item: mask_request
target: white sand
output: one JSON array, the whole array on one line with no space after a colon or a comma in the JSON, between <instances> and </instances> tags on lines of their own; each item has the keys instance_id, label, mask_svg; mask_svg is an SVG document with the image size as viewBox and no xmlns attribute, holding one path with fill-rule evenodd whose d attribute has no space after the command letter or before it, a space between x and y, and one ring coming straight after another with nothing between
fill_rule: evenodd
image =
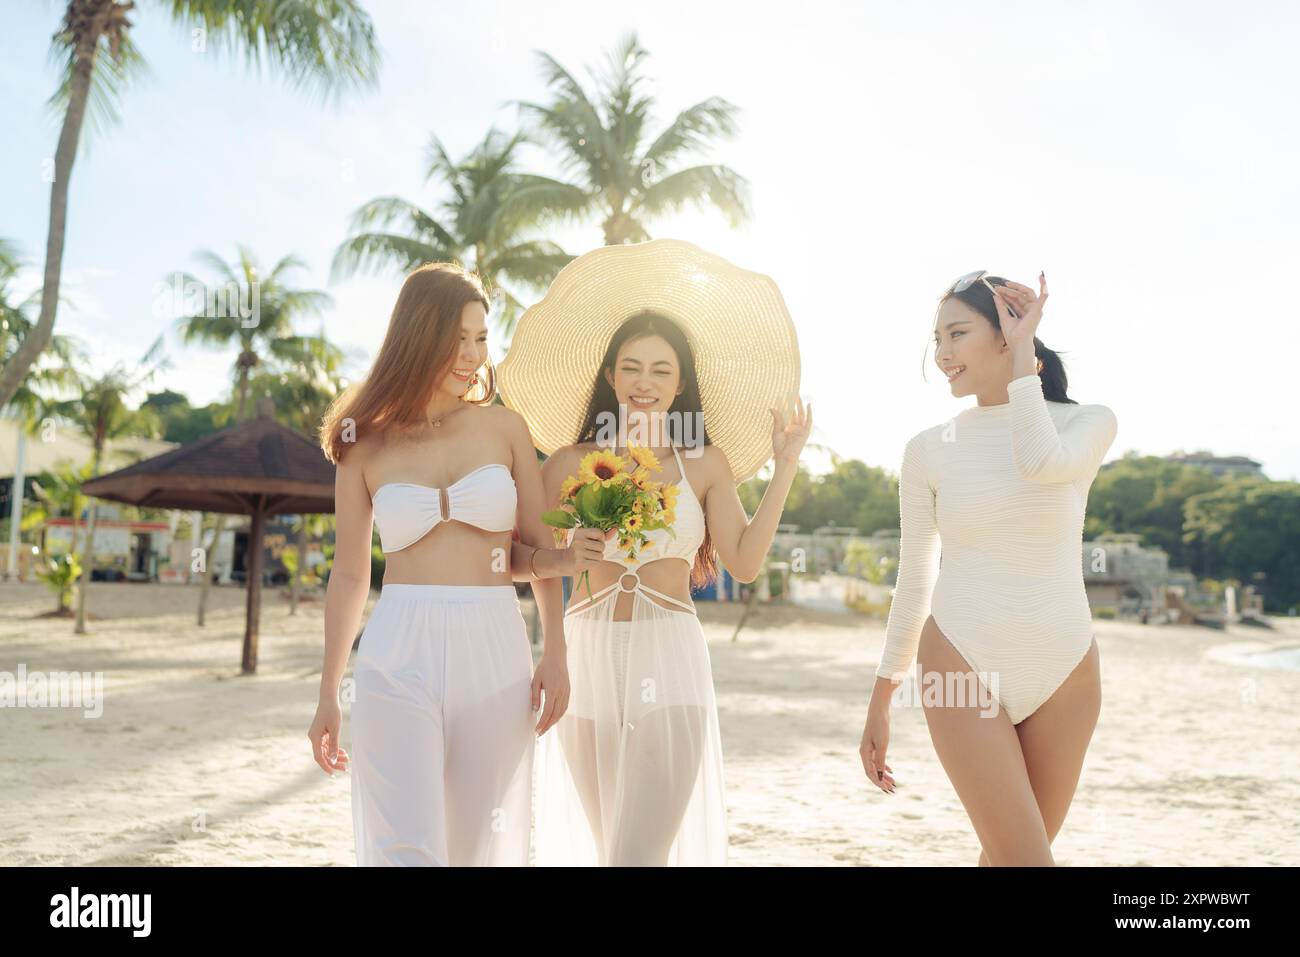
<instances>
[{"instance_id":1,"label":"white sand","mask_svg":"<svg viewBox=\"0 0 1300 957\"><path fill-rule=\"evenodd\" d=\"M54 604L42 585L0 585L0 670L104 672L106 701L98 719L71 708L0 708L0 865L53 864L105 865L354 864L349 780L326 777L311 759L306 733L315 709L322 644L321 604L304 603L295 617L275 591L265 595L258 676L239 677L244 595L234 588L213 589L207 628L193 626L197 590L177 586L96 584L90 593L91 634L76 637L70 621L32 618ZM1069 819L1053 846L1058 863L1078 865L1300 864L1300 672L1252 667L1234 657L1243 652L1300 646L1300 621L1276 619L1278 630L1159 627L1097 622L1105 694L1101 718ZM896 712L889 760L900 786L887 796L866 781L856 751L883 631L879 622L793 608L761 609L736 643L729 638L740 608L699 603L714 665L726 759L732 864L975 865L980 850L969 822L935 756L920 708Z\"/></svg>"}]
</instances>

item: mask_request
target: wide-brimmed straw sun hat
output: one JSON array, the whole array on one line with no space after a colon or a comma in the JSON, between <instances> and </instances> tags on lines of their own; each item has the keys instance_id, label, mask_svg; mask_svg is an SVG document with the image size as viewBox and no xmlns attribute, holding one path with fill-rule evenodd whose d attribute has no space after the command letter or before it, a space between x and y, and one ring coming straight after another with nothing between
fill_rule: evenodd
<instances>
[{"instance_id":1,"label":"wide-brimmed straw sun hat","mask_svg":"<svg viewBox=\"0 0 1300 957\"><path fill-rule=\"evenodd\" d=\"M537 447L547 455L577 440L597 373L613 333L629 318L646 311L660 314L682 326L694 355L705 426L711 441L725 453L737 484L755 475L771 457L773 421L769 408L776 408L788 421L795 407L800 377L800 358L794 325L776 283L768 276L745 270L684 240L660 239L637 244L606 246L577 257L559 272L542 300L522 314L507 355L496 371L503 402L525 418Z\"/></svg>"}]
</instances>

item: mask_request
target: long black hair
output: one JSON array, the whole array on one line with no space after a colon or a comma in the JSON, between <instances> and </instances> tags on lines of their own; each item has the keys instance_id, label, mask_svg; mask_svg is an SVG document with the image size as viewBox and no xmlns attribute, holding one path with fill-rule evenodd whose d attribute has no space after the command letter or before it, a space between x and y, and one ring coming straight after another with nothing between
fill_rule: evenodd
<instances>
[{"instance_id":1,"label":"long black hair","mask_svg":"<svg viewBox=\"0 0 1300 957\"><path fill-rule=\"evenodd\" d=\"M1043 363L1039 376L1042 381L1045 400L1055 402L1077 404L1076 400L1070 398L1066 395L1068 382L1064 365L1059 354L1045 346L1039 338L1034 337L1034 355ZM977 312L993 325L994 329L1001 333L1000 320L991 290L982 282L977 281L961 292L945 294L940 300L940 305L950 298L956 298ZM992 286L1006 285L1006 280L1001 277L986 275L984 279Z\"/></svg>"},{"instance_id":2,"label":"long black hair","mask_svg":"<svg viewBox=\"0 0 1300 957\"><path fill-rule=\"evenodd\" d=\"M647 311L636 314L624 322L613 334L595 376L585 414L576 440L577 444L596 441L600 422L609 420L604 415L618 421L619 405L617 396L605 373L613 378L620 348L629 341L653 335L661 336L674 351L679 367L681 390L675 397L667 412L680 415L669 415L666 420L669 442L676 447L682 445L681 424L689 417L703 424L704 419L693 352L683 329L674 321L658 313ZM691 587L698 588L715 580L717 576L716 554L706 524L703 542L697 551L691 574ZM706 425L702 425L700 440L704 445L712 444Z\"/></svg>"}]
</instances>

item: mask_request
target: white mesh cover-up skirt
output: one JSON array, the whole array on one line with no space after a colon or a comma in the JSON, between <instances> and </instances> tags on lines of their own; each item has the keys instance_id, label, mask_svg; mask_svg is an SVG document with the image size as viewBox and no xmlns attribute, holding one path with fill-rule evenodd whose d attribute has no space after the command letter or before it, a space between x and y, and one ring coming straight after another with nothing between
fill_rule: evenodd
<instances>
[{"instance_id":1,"label":"white mesh cover-up skirt","mask_svg":"<svg viewBox=\"0 0 1300 957\"><path fill-rule=\"evenodd\" d=\"M721 739L707 644L700 622L690 607L639 582L626 590L620 583L635 577L632 572L571 607L564 618L571 697L564 717L538 740L536 793L535 863L540 866L706 866L726 864L727 832ZM632 621L620 622L612 618L620 590L633 592ZM683 610L664 608L648 596L671 602Z\"/></svg>"},{"instance_id":2,"label":"white mesh cover-up skirt","mask_svg":"<svg viewBox=\"0 0 1300 957\"><path fill-rule=\"evenodd\" d=\"M355 698L350 711L352 813L358 866L450 866L527 865L529 852L531 780L536 741L530 695L533 656L513 586L385 584L363 632L353 666Z\"/></svg>"}]
</instances>

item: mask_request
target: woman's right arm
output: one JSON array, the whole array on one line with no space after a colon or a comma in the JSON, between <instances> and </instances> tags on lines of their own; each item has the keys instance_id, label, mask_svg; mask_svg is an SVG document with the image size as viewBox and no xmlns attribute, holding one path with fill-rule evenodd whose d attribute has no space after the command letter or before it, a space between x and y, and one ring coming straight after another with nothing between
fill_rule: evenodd
<instances>
[{"instance_id":1,"label":"woman's right arm","mask_svg":"<svg viewBox=\"0 0 1300 957\"><path fill-rule=\"evenodd\" d=\"M341 682L370 591L373 514L370 495L364 481L356 447L337 464L335 497L336 533L335 554L327 585L324 614L325 624L325 647L320 692L321 699L337 701Z\"/></svg>"},{"instance_id":2,"label":"woman's right arm","mask_svg":"<svg viewBox=\"0 0 1300 957\"><path fill-rule=\"evenodd\" d=\"M516 581L540 581L546 579L575 576L601 562L606 539L613 535L614 531L602 532L599 528L569 528L563 537L563 545L537 548L518 542L512 542L512 574ZM541 464L545 509L550 510L559 507L562 484L569 472L576 471L571 453L572 445L557 450Z\"/></svg>"},{"instance_id":3,"label":"woman's right arm","mask_svg":"<svg viewBox=\"0 0 1300 957\"><path fill-rule=\"evenodd\" d=\"M934 585L938 576L940 544L935 514L935 494L928 477L925 456L925 432L910 439L905 449L899 482L901 532L897 581L886 628L886 638L876 676L859 750L863 766L868 778L886 793L894 793L896 783L887 760L890 732L889 708L895 684L905 676L916 654L923 625L929 616Z\"/></svg>"},{"instance_id":4,"label":"woman's right arm","mask_svg":"<svg viewBox=\"0 0 1300 957\"><path fill-rule=\"evenodd\" d=\"M336 548L326 590L325 611L325 648L318 704L308 735L314 759L326 774L349 771L349 755L340 745L342 715L339 693L342 678L369 592L373 515L370 496L361 473L356 446L336 466L335 506L336 522Z\"/></svg>"},{"instance_id":5,"label":"woman's right arm","mask_svg":"<svg viewBox=\"0 0 1300 957\"><path fill-rule=\"evenodd\" d=\"M922 628L930 613L931 600L939 569L940 543L935 514L935 494L928 477L925 449L925 432L910 439L905 449L899 483L901 533L896 587L888 616L884 646L876 676L898 682L906 675L916 655Z\"/></svg>"}]
</instances>

